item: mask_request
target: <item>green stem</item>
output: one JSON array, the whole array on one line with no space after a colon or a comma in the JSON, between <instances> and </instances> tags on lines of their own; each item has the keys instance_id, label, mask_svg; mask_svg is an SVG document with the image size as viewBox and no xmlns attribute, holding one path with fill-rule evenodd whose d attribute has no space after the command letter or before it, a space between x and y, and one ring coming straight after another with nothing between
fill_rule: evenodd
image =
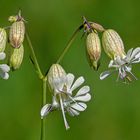
<instances>
[{"instance_id":1,"label":"green stem","mask_svg":"<svg viewBox=\"0 0 140 140\"><path fill-rule=\"evenodd\" d=\"M48 79L44 78L42 80L43 84L43 88L42 86L43 91L42 94L43 92L42 99L42 105L43 107L46 103L46 86L47 82L46 84L47 80ZM45 124L45 118L43 119L41 119L41 135L40 140L45 140L45 133L46 129Z\"/></svg>"},{"instance_id":2,"label":"green stem","mask_svg":"<svg viewBox=\"0 0 140 140\"><path fill-rule=\"evenodd\" d=\"M42 80L42 105L43 107L46 103L46 92L47 78L43 75L39 65L34 51L33 46L30 39L28 34L26 32L26 37L30 48L33 59L33 62L37 71L39 78L40 79ZM41 119L41 131L40 140L45 140L45 119Z\"/></svg>"},{"instance_id":3,"label":"green stem","mask_svg":"<svg viewBox=\"0 0 140 140\"><path fill-rule=\"evenodd\" d=\"M34 64L40 79L42 79L44 77L42 73L39 65L34 51L33 46L29 37L28 33L26 31L26 37L31 51L33 59Z\"/></svg>"},{"instance_id":4,"label":"green stem","mask_svg":"<svg viewBox=\"0 0 140 140\"><path fill-rule=\"evenodd\" d=\"M43 92L42 105L43 107L46 103L46 90L47 82L47 78L46 77L42 79L43 85Z\"/></svg>"},{"instance_id":5,"label":"green stem","mask_svg":"<svg viewBox=\"0 0 140 140\"><path fill-rule=\"evenodd\" d=\"M66 53L69 49L71 45L75 39L77 35L78 32L83 28L83 24L77 28L71 37L67 44L65 48L58 59L56 63L60 63L60 62L63 58Z\"/></svg>"}]
</instances>

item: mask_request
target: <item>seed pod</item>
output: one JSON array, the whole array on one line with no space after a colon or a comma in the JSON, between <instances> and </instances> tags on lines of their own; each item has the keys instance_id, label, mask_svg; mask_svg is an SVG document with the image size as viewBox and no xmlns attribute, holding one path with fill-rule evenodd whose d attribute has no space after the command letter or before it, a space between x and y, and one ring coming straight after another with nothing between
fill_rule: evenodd
<instances>
[{"instance_id":1,"label":"seed pod","mask_svg":"<svg viewBox=\"0 0 140 140\"><path fill-rule=\"evenodd\" d=\"M105 30L102 37L102 43L104 50L108 56L112 59L114 59L118 56L122 58L125 57L125 52L123 42L121 38L117 32L112 29L107 29L109 30Z\"/></svg>"},{"instance_id":2,"label":"seed pod","mask_svg":"<svg viewBox=\"0 0 140 140\"><path fill-rule=\"evenodd\" d=\"M7 39L7 35L5 29L1 28L0 28L0 52L4 52L6 45Z\"/></svg>"},{"instance_id":3,"label":"seed pod","mask_svg":"<svg viewBox=\"0 0 140 140\"><path fill-rule=\"evenodd\" d=\"M48 77L48 81L51 88L52 90L56 89L55 90L59 89L57 88L58 86L60 90L60 87L64 88L62 87L64 82L65 82L66 74L66 73L62 67L60 66L62 65L57 64L53 64L50 69L47 76ZM56 93L61 91L55 91Z\"/></svg>"},{"instance_id":4,"label":"seed pod","mask_svg":"<svg viewBox=\"0 0 140 140\"><path fill-rule=\"evenodd\" d=\"M23 60L24 52L24 48L22 44L20 47L21 48L12 48L12 52L10 58L10 67L14 70L18 69L21 65Z\"/></svg>"},{"instance_id":5,"label":"seed pod","mask_svg":"<svg viewBox=\"0 0 140 140\"><path fill-rule=\"evenodd\" d=\"M92 28L100 32L106 31L105 30L102 25L101 25L97 23L91 22L90 25Z\"/></svg>"},{"instance_id":6,"label":"seed pod","mask_svg":"<svg viewBox=\"0 0 140 140\"><path fill-rule=\"evenodd\" d=\"M24 40L25 30L25 26L23 21L21 20L22 21L17 21L12 24L10 30L9 36L10 44L15 48L19 48L23 42Z\"/></svg>"},{"instance_id":7,"label":"seed pod","mask_svg":"<svg viewBox=\"0 0 140 140\"><path fill-rule=\"evenodd\" d=\"M96 70L98 69L99 65L99 61L101 54L101 45L99 37L97 33L93 32L89 34L88 35L86 41L87 56L88 55L90 61L90 65Z\"/></svg>"}]
</instances>

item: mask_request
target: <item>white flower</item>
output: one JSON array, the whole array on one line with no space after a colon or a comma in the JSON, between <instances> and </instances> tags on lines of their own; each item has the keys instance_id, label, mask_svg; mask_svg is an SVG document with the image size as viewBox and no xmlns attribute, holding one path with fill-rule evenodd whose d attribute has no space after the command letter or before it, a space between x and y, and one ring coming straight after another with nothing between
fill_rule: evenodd
<instances>
[{"instance_id":1,"label":"white flower","mask_svg":"<svg viewBox=\"0 0 140 140\"><path fill-rule=\"evenodd\" d=\"M125 56L125 61L130 64L135 63L139 63L140 61L140 47L138 47L134 49L132 48L128 51L126 57Z\"/></svg>"},{"instance_id":2,"label":"white flower","mask_svg":"<svg viewBox=\"0 0 140 140\"><path fill-rule=\"evenodd\" d=\"M61 109L66 129L70 128L69 127L65 116L65 112L68 112L71 116L75 116L79 115L80 112L85 110L87 107L88 106L84 103L91 99L91 95L89 93L90 89L89 86L84 86L80 88L76 94L73 93L74 90L78 88L84 83L84 79L82 76L80 77L74 82L74 78L75 78L73 74L70 73L64 76L61 76L60 78L56 80L56 79L52 81L54 86L53 88L55 93L54 93L53 97L52 104L46 104L41 110L41 117L48 115L48 113L54 110ZM57 84L57 85L55 84L56 82Z\"/></svg>"},{"instance_id":3,"label":"white flower","mask_svg":"<svg viewBox=\"0 0 140 140\"><path fill-rule=\"evenodd\" d=\"M100 79L102 80L109 76L109 75L113 73L118 72L118 79L120 79L124 81L125 82L129 81L128 82L132 81L132 79L138 80L137 79L131 71L132 71L132 64L137 63L139 63L140 61L140 47L139 47L135 49L132 48L129 50L124 58L120 58L119 56L117 57L113 60L111 60L108 67L110 68L114 68L116 69L109 70L102 73L101 72Z\"/></svg>"},{"instance_id":4,"label":"white flower","mask_svg":"<svg viewBox=\"0 0 140 140\"><path fill-rule=\"evenodd\" d=\"M6 80L10 77L9 76L8 72L10 71L10 67L6 64L0 64L0 77ZM0 55L0 60L1 60L5 59L6 55L4 52L1 52Z\"/></svg>"}]
</instances>

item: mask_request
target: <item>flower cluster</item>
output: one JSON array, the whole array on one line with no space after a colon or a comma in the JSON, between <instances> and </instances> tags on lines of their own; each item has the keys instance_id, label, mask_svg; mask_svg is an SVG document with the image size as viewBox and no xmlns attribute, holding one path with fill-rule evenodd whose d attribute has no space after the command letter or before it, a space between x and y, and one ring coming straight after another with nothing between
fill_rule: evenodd
<instances>
[{"instance_id":1,"label":"flower cluster","mask_svg":"<svg viewBox=\"0 0 140 140\"><path fill-rule=\"evenodd\" d=\"M79 88L84 82L85 81L83 77L82 76L80 77L75 81L74 82L75 77L74 75L70 73L66 74L63 68L58 64L53 64L50 69L48 75L48 81L50 86L53 93L52 103L50 104L46 104L41 110L41 114L42 118L47 115L51 112L55 110L59 110L59 108L62 112L63 117L65 126L67 130L69 127L65 116L65 112L72 116L76 116L80 114L80 112L85 110L87 107L88 106L84 103L87 102L91 99L91 96L89 92L90 91L90 87L88 86L84 86L79 89L76 93L74 93L75 89Z\"/></svg>"},{"instance_id":2,"label":"flower cluster","mask_svg":"<svg viewBox=\"0 0 140 140\"><path fill-rule=\"evenodd\" d=\"M30 40L28 35L26 33L27 40L30 47L33 59L31 58L32 61L38 74L39 74L39 77L42 81L42 79L46 78L49 86L50 86L51 91L53 94L52 98L52 102L51 104L47 104L41 108L41 118L43 119L46 115L55 110L61 110L63 115L64 123L67 130L69 126L67 122L65 114L67 112L69 115L74 116L78 116L82 110L83 112L87 107L86 102L88 102L91 98L90 91L90 87L88 86L82 86L85 80L82 76L75 80L75 76L69 72L67 75L65 71L60 64L53 64L50 68L49 73L48 71L47 76L42 74L37 60ZM10 44L8 47L10 46L10 55L8 61L9 61L7 66L7 64L0 64L0 75L3 79L7 79L9 78L9 74L7 73L11 70L9 69L15 70L19 69L22 63L24 55L24 46L23 44L25 36L25 21L21 15L21 11L19 11L17 15L11 16L8 19L11 25L7 27L1 28L0 29L0 60L3 60L6 56L5 50L7 42ZM93 33L94 34L89 35L89 38L87 41L88 47L91 51L96 52L100 52L100 41L97 35ZM90 58L91 59L95 62L91 62L92 66L93 64L94 69L98 69L98 60L100 56L101 55L92 55L92 52ZM97 40L99 44L96 50L92 50L92 44L96 43ZM90 38L96 38L96 42L92 42L91 43ZM94 24L91 26L98 27L99 29L98 24ZM8 35L6 30L9 30ZM91 52L87 50L88 54L89 53ZM45 91L46 93L46 88Z\"/></svg>"},{"instance_id":3,"label":"flower cluster","mask_svg":"<svg viewBox=\"0 0 140 140\"><path fill-rule=\"evenodd\" d=\"M65 71L59 63L70 46L75 37L77 30L75 31L70 41L62 54L57 61L57 63L52 65L46 75L43 75L41 71L28 35L26 34L27 40L29 44L33 58L32 62L34 63L35 67L40 79L43 80L43 87L45 78L45 89L46 87L46 80L50 88L49 88L52 94L52 102L43 106L40 113L42 120L46 116L51 112L57 110L61 110L64 122L66 129L70 128L66 118L66 112L71 116L78 116L82 112L86 110L87 106L86 102L91 101L90 87L86 85L83 86L85 79L81 76L75 80L75 76L71 73L66 73ZM108 67L110 69L100 74L100 79L102 80L114 73L118 74L117 80L121 79L124 83L130 82L134 79L137 80L136 76L132 72L132 65L140 62L140 47L132 48L126 53L124 45L122 39L116 31L112 29L106 29L101 25L97 23L93 22L88 22L85 17L83 17L84 21L82 25L77 29L80 30L84 27L84 32L87 36L86 41L86 51L90 65L94 70L98 70L99 66L100 66L100 62L102 47L104 51L110 59ZM7 41L8 39L11 47L11 52L8 65L6 64L0 64L0 77L4 79L9 79L9 74L10 68L14 70L18 69L21 65L23 60L24 52L24 48L23 44L25 35L25 21L21 15L21 10L16 16L10 16L8 20L11 24L10 28L0 28L0 60L2 60L6 57L5 50ZM101 42L98 33L102 33L102 37ZM7 38L6 29L9 29L9 33ZM47 92L43 89L43 94Z\"/></svg>"},{"instance_id":4,"label":"flower cluster","mask_svg":"<svg viewBox=\"0 0 140 140\"><path fill-rule=\"evenodd\" d=\"M124 81L126 83L127 81L130 82L134 79L137 80L137 79L133 73L131 72L132 70L132 64L139 63L140 61L140 49L139 47L133 50L133 48L129 50L124 58L120 58L118 55L114 60L111 60L108 67L111 68L115 68L115 70L109 70L102 73L101 72L100 79L102 80L109 76L111 74L115 72L118 72L118 79L120 79Z\"/></svg>"},{"instance_id":5,"label":"flower cluster","mask_svg":"<svg viewBox=\"0 0 140 140\"><path fill-rule=\"evenodd\" d=\"M102 32L102 45L105 52L111 60L110 61L108 66L109 70L106 71L101 73L100 75L100 79L102 80L104 79L113 73L118 73L118 76L117 81L120 79L125 82L123 83L131 82L134 78L135 80L137 79L132 72L132 64L140 62L140 48L138 47L134 49L132 47L126 54L124 45L122 40L118 33L115 30L111 29L105 29L99 24L92 22L88 22L84 17L84 28L87 35L86 45L88 57L90 61L90 65L96 70L97 70L99 66L99 62L101 55L101 46L100 39L98 35L98 32Z\"/></svg>"},{"instance_id":6,"label":"flower cluster","mask_svg":"<svg viewBox=\"0 0 140 140\"><path fill-rule=\"evenodd\" d=\"M13 24L9 27L0 28L0 60L2 60L6 57L5 50L7 44L7 40L9 40L9 42L12 47L8 48L10 51L10 56L8 64L9 65L5 64L1 64L0 67L0 75L3 79L7 79L9 78L9 74L7 73L10 71L10 67L13 71L14 70L18 69L21 65L23 58L24 53L23 40L24 42L25 29L24 20L21 15L21 11L19 11L18 15L12 16L9 17L9 21ZM8 30L9 28L9 34L7 38L7 34L6 30Z\"/></svg>"}]
</instances>

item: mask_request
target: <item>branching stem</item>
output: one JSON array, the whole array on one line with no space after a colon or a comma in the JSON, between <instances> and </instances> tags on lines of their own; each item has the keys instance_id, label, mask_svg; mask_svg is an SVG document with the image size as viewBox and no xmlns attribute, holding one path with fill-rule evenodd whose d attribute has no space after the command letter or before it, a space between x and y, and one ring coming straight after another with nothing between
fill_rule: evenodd
<instances>
[{"instance_id":1,"label":"branching stem","mask_svg":"<svg viewBox=\"0 0 140 140\"><path fill-rule=\"evenodd\" d=\"M41 70L37 59L34 51L33 46L30 39L28 34L26 32L26 36L28 44L29 45L32 56L32 60L34 65L39 78L40 79L42 80L42 105L43 107L46 103L46 89L47 81L47 77L43 75ZM45 118L43 119L41 119L41 129L40 140L45 140L46 138L45 134L46 130L45 123Z\"/></svg>"},{"instance_id":2,"label":"branching stem","mask_svg":"<svg viewBox=\"0 0 140 140\"><path fill-rule=\"evenodd\" d=\"M63 51L58 59L56 63L60 63L60 62L63 58L71 46L71 45L75 39L79 31L83 28L83 24L77 28L71 37Z\"/></svg>"}]
</instances>

